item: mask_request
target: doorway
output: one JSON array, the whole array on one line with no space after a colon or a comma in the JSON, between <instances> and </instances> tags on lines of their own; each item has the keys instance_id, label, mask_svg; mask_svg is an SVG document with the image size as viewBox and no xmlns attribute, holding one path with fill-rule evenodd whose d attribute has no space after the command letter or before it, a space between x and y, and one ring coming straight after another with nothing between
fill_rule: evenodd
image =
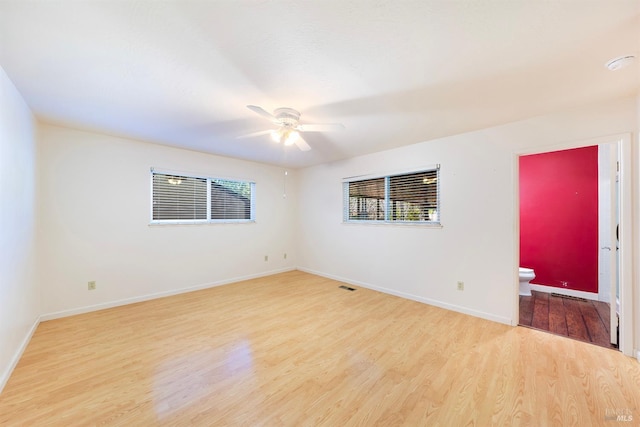
<instances>
[{"instance_id":1,"label":"doorway","mask_svg":"<svg viewBox=\"0 0 640 427\"><path fill-rule=\"evenodd\" d=\"M534 268L537 278L532 280L531 296L520 296L516 285L516 315L514 320L520 325L544 330L557 334L607 347L618 346L623 353L631 355L631 323L628 314L630 289L630 135L618 135L516 154L516 248L518 267ZM577 174L591 174L590 188L582 188L572 182L571 193L553 194L555 188L536 205L534 216L546 217L553 222L541 229L532 229L526 216L521 217L521 205L527 208L527 197L521 198L521 191L532 192L531 188L526 186L526 177L520 177L521 160L549 158L557 160L570 155L579 159L580 154L590 156L591 171ZM587 220L589 231L567 238L562 236L566 229L553 230L553 226L570 228L576 226L570 222L568 226L561 225L573 208L580 217L573 220L578 225ZM541 233L543 229L549 232L548 238L559 237L555 243L532 248L522 245L527 233ZM572 252L564 259L553 251L564 244L566 252ZM603 213L609 211L608 230L603 234ZM539 185L550 178L539 172L534 181ZM571 160L561 170L569 174L577 161ZM608 196L598 200L598 194L607 194L603 185L608 186ZM553 196L561 199L559 207L553 204ZM607 170L608 180L602 180L602 170ZM598 156L598 152L610 153L609 157ZM608 233L613 240L605 241Z\"/></svg>"}]
</instances>

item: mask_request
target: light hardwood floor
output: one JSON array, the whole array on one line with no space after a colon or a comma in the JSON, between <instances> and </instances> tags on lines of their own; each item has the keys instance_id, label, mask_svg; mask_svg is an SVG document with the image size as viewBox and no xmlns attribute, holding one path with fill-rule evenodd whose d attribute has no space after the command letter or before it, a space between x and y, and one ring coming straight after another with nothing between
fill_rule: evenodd
<instances>
[{"instance_id":1,"label":"light hardwood floor","mask_svg":"<svg viewBox=\"0 0 640 427\"><path fill-rule=\"evenodd\" d=\"M609 426L621 424L607 420L619 414L630 415L637 426L640 421L640 363L618 352L531 329L503 325L361 288L351 292L337 288L342 283L296 271L146 302L41 323L0 398L0 425L42 426L109 425L126 426L185 425L307 426L397 426L518 426Z\"/></svg>"}]
</instances>

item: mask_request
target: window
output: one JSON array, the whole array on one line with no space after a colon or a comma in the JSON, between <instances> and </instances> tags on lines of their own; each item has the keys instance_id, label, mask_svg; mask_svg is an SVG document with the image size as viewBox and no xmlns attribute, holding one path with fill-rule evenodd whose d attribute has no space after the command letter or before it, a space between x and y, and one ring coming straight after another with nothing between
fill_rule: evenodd
<instances>
[{"instance_id":1,"label":"window","mask_svg":"<svg viewBox=\"0 0 640 427\"><path fill-rule=\"evenodd\" d=\"M152 223L195 223L218 222L246 222L254 220L254 191L255 183L244 181L239 181L213 178L197 177L179 174L161 173L152 170Z\"/></svg>"},{"instance_id":2,"label":"window","mask_svg":"<svg viewBox=\"0 0 640 427\"><path fill-rule=\"evenodd\" d=\"M415 172L362 179L344 179L344 217L346 222L353 222L408 223L413 224L417 223L439 225L440 221L439 166Z\"/></svg>"}]
</instances>

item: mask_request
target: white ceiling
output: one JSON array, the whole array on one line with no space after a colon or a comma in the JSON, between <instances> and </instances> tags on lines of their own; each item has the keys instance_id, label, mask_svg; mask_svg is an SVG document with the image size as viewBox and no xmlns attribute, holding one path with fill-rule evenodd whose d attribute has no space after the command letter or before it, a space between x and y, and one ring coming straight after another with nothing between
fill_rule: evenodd
<instances>
[{"instance_id":1,"label":"white ceiling","mask_svg":"<svg viewBox=\"0 0 640 427\"><path fill-rule=\"evenodd\" d=\"M0 63L35 114L43 120L147 141L291 167L303 167L491 126L598 101L637 94L640 78L638 60L633 66L612 73L603 66L609 58L640 51L640 0L503 0L346 0L302 1L282 0L142 1L0 0ZM269 128L271 124L245 107L253 103L271 111L278 107L292 107L302 112L301 123L344 123L346 131L329 133L307 133L303 135L313 149L308 152L272 143L268 136L236 140L236 136Z\"/></svg>"}]
</instances>

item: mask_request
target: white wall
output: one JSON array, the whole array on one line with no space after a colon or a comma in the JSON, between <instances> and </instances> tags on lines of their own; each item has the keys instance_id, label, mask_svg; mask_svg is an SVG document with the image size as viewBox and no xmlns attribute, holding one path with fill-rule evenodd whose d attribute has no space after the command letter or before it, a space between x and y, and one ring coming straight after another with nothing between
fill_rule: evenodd
<instances>
[{"instance_id":1,"label":"white wall","mask_svg":"<svg viewBox=\"0 0 640 427\"><path fill-rule=\"evenodd\" d=\"M37 322L40 311L40 302L35 271L35 255L36 169L36 155L34 129L34 120L29 109L2 68L0 68L0 320L0 392L6 382Z\"/></svg>"},{"instance_id":2,"label":"white wall","mask_svg":"<svg viewBox=\"0 0 640 427\"><path fill-rule=\"evenodd\" d=\"M39 131L40 180L42 220L39 227L40 271L42 275L43 309L45 319L177 292L186 288L209 286L294 268L296 264L295 251L295 173L290 171L287 184L288 198L283 198L284 169L259 164L50 125L41 125ZM218 224L212 225L150 226L150 167L201 174L208 176L252 180L256 182L256 222L249 224ZM87 281L97 281L97 290L87 291Z\"/></svg>"},{"instance_id":3,"label":"white wall","mask_svg":"<svg viewBox=\"0 0 640 427\"><path fill-rule=\"evenodd\" d=\"M515 286L514 269L518 262L515 221L516 193L515 182L516 154L546 146L551 150L559 144L613 134L636 131L635 99L624 99L590 108L570 111L422 143L299 171L299 213L301 218L299 244L300 248L299 265L302 269L505 323L517 324L514 306ZM441 164L442 229L401 226L342 224L341 178L351 176L409 169L432 164ZM465 291L456 290L456 281L465 281Z\"/></svg>"}]
</instances>

